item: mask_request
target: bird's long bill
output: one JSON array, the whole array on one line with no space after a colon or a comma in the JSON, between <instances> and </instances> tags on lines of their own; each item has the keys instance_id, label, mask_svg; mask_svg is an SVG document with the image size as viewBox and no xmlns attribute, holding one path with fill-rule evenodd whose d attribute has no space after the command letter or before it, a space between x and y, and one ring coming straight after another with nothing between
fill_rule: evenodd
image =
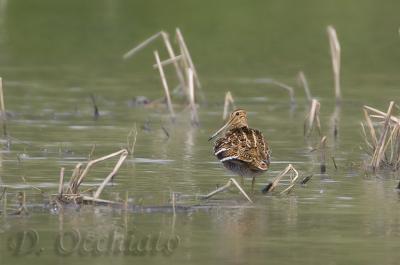
<instances>
[{"instance_id":1,"label":"bird's long bill","mask_svg":"<svg viewBox=\"0 0 400 265\"><path fill-rule=\"evenodd\" d=\"M230 120L232 119L228 120L228 122L216 132L207 140L209 141L213 139L218 135L231 124L232 120Z\"/></svg>"}]
</instances>

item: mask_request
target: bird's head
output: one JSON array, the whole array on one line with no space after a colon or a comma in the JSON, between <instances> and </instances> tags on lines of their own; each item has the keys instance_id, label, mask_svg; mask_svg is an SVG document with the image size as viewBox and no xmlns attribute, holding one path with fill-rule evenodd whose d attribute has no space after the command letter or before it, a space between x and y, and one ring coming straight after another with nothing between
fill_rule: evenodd
<instances>
[{"instance_id":1,"label":"bird's head","mask_svg":"<svg viewBox=\"0 0 400 265\"><path fill-rule=\"evenodd\" d=\"M241 109L237 109L231 113L229 118L225 125L223 126L209 138L209 142L211 140L221 133L223 130L228 129L240 128L244 127L248 127L247 116L247 114L245 110Z\"/></svg>"}]
</instances>

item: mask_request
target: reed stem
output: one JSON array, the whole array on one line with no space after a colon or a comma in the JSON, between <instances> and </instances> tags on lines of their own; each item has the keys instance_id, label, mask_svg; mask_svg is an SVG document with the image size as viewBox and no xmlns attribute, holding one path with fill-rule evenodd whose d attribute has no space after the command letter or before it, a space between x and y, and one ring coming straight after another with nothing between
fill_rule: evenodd
<instances>
[{"instance_id":1,"label":"reed stem","mask_svg":"<svg viewBox=\"0 0 400 265\"><path fill-rule=\"evenodd\" d=\"M188 66L193 70L194 78L196 82L197 87L200 88L201 88L201 84L199 79L198 74L192 59L190 53L188 49L185 41L181 32L179 28L176 28L176 36L180 47L183 53L182 54L187 62L188 62Z\"/></svg>"},{"instance_id":2,"label":"reed stem","mask_svg":"<svg viewBox=\"0 0 400 265\"><path fill-rule=\"evenodd\" d=\"M123 55L123 59L125 60L131 57L144 48L159 37L162 33L162 31L159 32L153 35L144 41L127 52Z\"/></svg>"},{"instance_id":3,"label":"reed stem","mask_svg":"<svg viewBox=\"0 0 400 265\"><path fill-rule=\"evenodd\" d=\"M160 61L159 55L157 51L154 51L154 53L158 67L160 75L166 98L168 109L170 113L170 114L174 119L175 115L174 110L172 104L168 85L163 68Z\"/></svg>"},{"instance_id":4,"label":"reed stem","mask_svg":"<svg viewBox=\"0 0 400 265\"><path fill-rule=\"evenodd\" d=\"M175 53L170 42L168 34L165 32L161 32L161 35L163 39L167 50L170 57L170 59L172 59L176 58ZM177 61L176 60L172 60L172 62L174 66L177 77L181 86L184 91L186 91L185 82L185 80L182 72Z\"/></svg>"},{"instance_id":5,"label":"reed stem","mask_svg":"<svg viewBox=\"0 0 400 265\"><path fill-rule=\"evenodd\" d=\"M7 126L7 115L5 105L3 87L2 83L2 79L0 76L0 105L1 115L3 127L3 135L4 137L8 137Z\"/></svg>"},{"instance_id":6,"label":"reed stem","mask_svg":"<svg viewBox=\"0 0 400 265\"><path fill-rule=\"evenodd\" d=\"M340 103L342 99L341 95L340 78L341 56L341 49L340 45L335 28L332 26L328 26L327 29L327 35L328 33L330 47L332 64L333 69L334 81L334 87L335 91L336 103L338 104Z\"/></svg>"},{"instance_id":7,"label":"reed stem","mask_svg":"<svg viewBox=\"0 0 400 265\"><path fill-rule=\"evenodd\" d=\"M62 196L63 192L64 176L64 172L65 168L63 166L60 171L59 186L58 192L59 196Z\"/></svg>"},{"instance_id":8,"label":"reed stem","mask_svg":"<svg viewBox=\"0 0 400 265\"><path fill-rule=\"evenodd\" d=\"M191 110L191 119L193 123L197 125L199 124L199 120L198 116L197 109L195 102L194 81L193 83L194 75L194 73L191 68L188 68L187 71L187 76L189 87L189 103Z\"/></svg>"},{"instance_id":9,"label":"reed stem","mask_svg":"<svg viewBox=\"0 0 400 265\"><path fill-rule=\"evenodd\" d=\"M309 102L313 101L312 100L312 96L309 87L308 82L303 72L301 70L298 75L298 80L299 82L303 87L305 91L306 96Z\"/></svg>"}]
</instances>

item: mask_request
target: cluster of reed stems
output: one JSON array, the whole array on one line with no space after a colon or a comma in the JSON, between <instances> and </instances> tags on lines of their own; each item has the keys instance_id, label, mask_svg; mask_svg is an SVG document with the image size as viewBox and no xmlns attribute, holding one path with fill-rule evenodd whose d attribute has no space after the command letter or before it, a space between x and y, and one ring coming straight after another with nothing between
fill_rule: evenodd
<instances>
[{"instance_id":1,"label":"cluster of reed stems","mask_svg":"<svg viewBox=\"0 0 400 265\"><path fill-rule=\"evenodd\" d=\"M123 55L123 59L128 59L151 43L159 38L161 38L168 53L169 58L161 61L158 51L154 51L154 54L156 62L153 67L159 70L160 77L164 91L165 96L168 109L171 117L175 118L175 113L172 102L170 90L164 70L164 66L171 64L174 66L176 75L179 82L179 86L185 95L187 100L188 106L190 108L191 116L191 120L193 124L198 124L199 121L195 97L197 88L198 94L202 94L201 89L201 85L198 74L190 53L183 36L179 28L176 28L175 34L178 45L179 54L176 53L170 41L168 33L161 31L153 35L138 45L133 48Z\"/></svg>"},{"instance_id":2,"label":"cluster of reed stems","mask_svg":"<svg viewBox=\"0 0 400 265\"><path fill-rule=\"evenodd\" d=\"M312 97L308 83L304 73L300 71L297 79L299 83L304 89L307 99L309 102L310 106L304 122L304 136L309 139L313 131L317 131L319 139L316 148L310 148L313 150L319 150L320 169L321 173L326 173L327 142L327 138L322 132L320 118L320 111L321 105L319 101ZM340 116L340 105L342 98L341 94L340 79L341 53L341 49L335 28L332 26L328 26L326 30L328 35L330 50L333 73L335 97L335 108L330 119L330 124L332 128L333 142L337 139ZM334 157L332 157L333 162L336 169L337 167Z\"/></svg>"},{"instance_id":3,"label":"cluster of reed stems","mask_svg":"<svg viewBox=\"0 0 400 265\"><path fill-rule=\"evenodd\" d=\"M78 163L75 167L67 187L64 187L64 175L65 169L61 168L60 172L59 181L59 185L57 197L58 201L66 203L72 201L76 203L98 202L109 203L114 203L116 202L101 199L99 198L103 190L108 183L116 176L118 171L123 163L126 159L129 153L127 149L121 149L121 150L99 158L88 161L84 167L84 163ZM79 188L82 183L84 179L88 174L90 169L95 165L101 162L114 158L115 157L119 157L119 158L112 171L105 177L103 181L93 194L92 196L88 196L83 194L79 191Z\"/></svg>"},{"instance_id":4,"label":"cluster of reed stems","mask_svg":"<svg viewBox=\"0 0 400 265\"><path fill-rule=\"evenodd\" d=\"M396 170L400 169L400 119L393 114L395 105L394 101L391 101L386 112L381 111L369 106L363 106L364 117L365 121L361 125L364 138L367 148L367 153L371 154L371 159L369 165L374 171L380 168L389 168L396 171Z\"/></svg>"},{"instance_id":5,"label":"cluster of reed stems","mask_svg":"<svg viewBox=\"0 0 400 265\"><path fill-rule=\"evenodd\" d=\"M277 175L272 182L267 185L263 190L263 193L271 192L275 190L279 183L283 181L285 176L289 176L288 183L289 181L289 186L280 192L280 194L289 193L294 187L299 176L298 172L292 164L289 164L286 168Z\"/></svg>"}]
</instances>

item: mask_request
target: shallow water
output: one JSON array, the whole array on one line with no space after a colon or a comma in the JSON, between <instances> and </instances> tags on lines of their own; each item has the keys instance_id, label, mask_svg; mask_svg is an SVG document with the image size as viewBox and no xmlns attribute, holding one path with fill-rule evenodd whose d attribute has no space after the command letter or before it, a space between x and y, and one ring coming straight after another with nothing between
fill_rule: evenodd
<instances>
[{"instance_id":1,"label":"shallow water","mask_svg":"<svg viewBox=\"0 0 400 265\"><path fill-rule=\"evenodd\" d=\"M36 2L0 0L0 75L3 79L7 109L12 114L7 127L12 140L8 149L6 141L0 153L0 184L7 187L8 213L17 209L16 196L19 191L26 191L30 215L0 217L0 264L24 264L28 262L46 264L125 264L140 263L203 264L210 261L229 264L397 264L400 256L397 250L400 233L398 174L383 171L376 176L364 172L362 165L365 158L359 123L362 118L361 106L365 103L384 110L390 100L398 100L400 52L397 11L400 4L394 1L337 1L329 4L318 1L256 1L247 4L229 1L173 2L86 1ZM232 177L212 156L212 144L206 140L221 124L224 93L232 91L236 106L249 110L249 125L263 131L272 148L272 169L257 179L253 205L249 204L234 188L208 201L198 201L197 196L209 192ZM152 51L163 47L159 41L130 60L124 62L120 57L133 46L161 29L172 32L177 25L181 28L198 70L205 98L199 105L200 126L194 128L179 96L173 98L178 116L173 124L164 107L154 108L132 107L131 100L138 95L156 99L163 96L158 73L150 67L154 62ZM143 206L139 210L125 211L118 208L85 206L79 209L72 207L58 213L49 203L49 195L56 193L60 168L65 166L68 177L78 162L85 162L95 144L94 158L119 150L126 145L126 138L135 123L138 129L134 156L128 158L111 185L107 186L102 197L121 201L128 194L131 205ZM320 174L319 152L310 152L310 142L303 138L303 123L308 107L302 88L296 84L296 74L301 70L305 72L312 92L321 102L322 132L328 137L327 174ZM334 108L331 66L325 26L335 24L342 47L342 83L344 100L339 111L338 138L334 139L330 121ZM287 197L277 193L264 195L259 191L289 163L293 164L303 177L313 175L309 183L298 187ZM83 189L99 184L116 162L108 161L92 169ZM256 83L261 79L272 78L295 87L296 107L291 109L287 92L273 85ZM95 95L101 118L94 120L90 94ZM117 246L123 240L132 243L128 252L121 253ZM167 74L171 88L177 84L173 71L168 67ZM176 217L171 210L171 192L177 195ZM250 191L250 180L245 180L245 190ZM24 236L26 240L20 249L17 244ZM334 168L330 156L335 157L338 168ZM59 249L62 242L66 253Z\"/></svg>"}]
</instances>

